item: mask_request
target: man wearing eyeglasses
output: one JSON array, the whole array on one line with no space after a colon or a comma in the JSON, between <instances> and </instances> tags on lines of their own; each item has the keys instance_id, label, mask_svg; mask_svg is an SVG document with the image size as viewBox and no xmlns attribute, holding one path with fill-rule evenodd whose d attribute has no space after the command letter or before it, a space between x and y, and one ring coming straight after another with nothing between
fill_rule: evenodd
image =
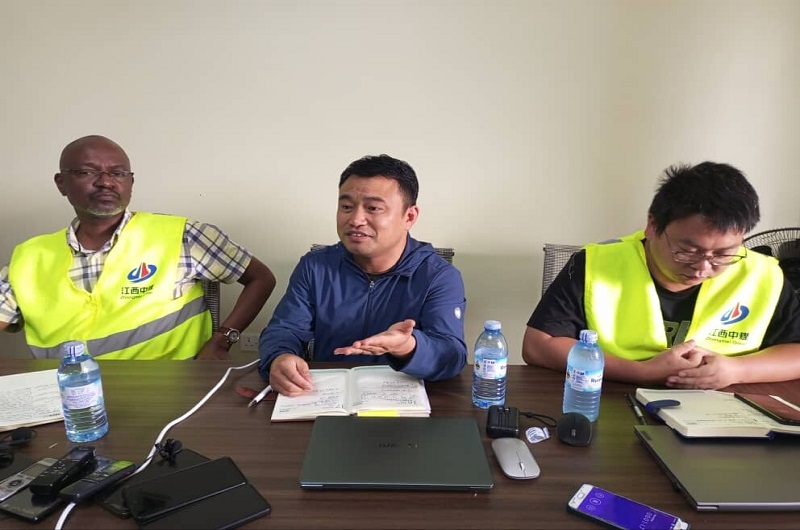
<instances>
[{"instance_id":1,"label":"man wearing eyeglasses","mask_svg":"<svg viewBox=\"0 0 800 530\"><path fill-rule=\"evenodd\" d=\"M72 205L77 215L69 227L52 234L37 236L15 247L9 266L0 269L0 330L16 331L22 328L34 357L59 357L59 344L72 339L86 342L91 354L107 359L150 359L227 358L230 346L238 339L239 331L251 323L271 293L276 282L269 268L213 225L191 221L183 217L128 211L134 180L128 157L120 146L103 136L87 136L69 143L61 154L59 171L54 178L56 186ZM202 280L243 284L240 296L218 332L212 334L210 314L204 302Z\"/></svg>"},{"instance_id":2,"label":"man wearing eyeglasses","mask_svg":"<svg viewBox=\"0 0 800 530\"><path fill-rule=\"evenodd\" d=\"M737 383L789 380L800 377L800 301L775 260L742 247L744 235L755 227L760 217L758 195L740 171L728 165L706 162L693 166L672 166L666 170L650 207L645 229L616 241L589 245L574 255L547 290L529 320L523 343L523 360L531 364L565 371L568 352L581 329L596 329L605 358L605 378L640 384L664 384L671 387L714 389Z\"/></svg>"}]
</instances>

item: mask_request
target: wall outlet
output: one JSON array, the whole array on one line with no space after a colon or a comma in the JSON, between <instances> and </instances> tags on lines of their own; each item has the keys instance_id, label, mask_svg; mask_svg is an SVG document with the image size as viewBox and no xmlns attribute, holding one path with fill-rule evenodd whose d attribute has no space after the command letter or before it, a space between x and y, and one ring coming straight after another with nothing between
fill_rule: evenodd
<instances>
[{"instance_id":1,"label":"wall outlet","mask_svg":"<svg viewBox=\"0 0 800 530\"><path fill-rule=\"evenodd\" d=\"M252 333L244 333L241 335L240 346L241 351L249 351L253 352L258 351L258 345L260 334Z\"/></svg>"}]
</instances>

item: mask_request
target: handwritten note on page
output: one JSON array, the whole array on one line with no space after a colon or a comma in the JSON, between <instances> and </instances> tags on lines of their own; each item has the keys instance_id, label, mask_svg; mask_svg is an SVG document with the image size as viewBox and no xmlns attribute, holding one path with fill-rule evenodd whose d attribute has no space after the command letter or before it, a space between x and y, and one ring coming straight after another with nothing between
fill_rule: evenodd
<instances>
[{"instance_id":1,"label":"handwritten note on page","mask_svg":"<svg viewBox=\"0 0 800 530\"><path fill-rule=\"evenodd\" d=\"M273 413L273 421L284 419L313 418L320 414L334 414L345 415L349 413L346 408L345 399L349 370L328 369L330 370L310 370L314 390L293 398L278 397Z\"/></svg>"},{"instance_id":2,"label":"handwritten note on page","mask_svg":"<svg viewBox=\"0 0 800 530\"><path fill-rule=\"evenodd\" d=\"M352 370L351 397L350 409L354 412L389 409L413 411L418 411L428 415L430 411L430 405L422 381L418 379L382 366L366 366Z\"/></svg>"},{"instance_id":3,"label":"handwritten note on page","mask_svg":"<svg viewBox=\"0 0 800 530\"><path fill-rule=\"evenodd\" d=\"M310 369L314 389L297 397L278 396L273 411L271 421L286 421L311 420L320 415L348 415L352 414L365 415L420 416L425 417L430 415L430 405L423 381L395 370L387 365L370 365L346 369Z\"/></svg>"},{"instance_id":4,"label":"handwritten note on page","mask_svg":"<svg viewBox=\"0 0 800 530\"><path fill-rule=\"evenodd\" d=\"M39 425L63 420L60 395L57 380L56 369L3 376L0 376L0 432L14 429L18 427Z\"/></svg>"}]
</instances>

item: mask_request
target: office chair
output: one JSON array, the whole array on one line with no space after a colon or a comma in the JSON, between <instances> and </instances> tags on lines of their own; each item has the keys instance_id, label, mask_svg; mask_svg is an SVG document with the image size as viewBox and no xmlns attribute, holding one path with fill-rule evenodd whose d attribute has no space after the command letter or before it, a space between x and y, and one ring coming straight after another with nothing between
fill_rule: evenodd
<instances>
[{"instance_id":1,"label":"office chair","mask_svg":"<svg viewBox=\"0 0 800 530\"><path fill-rule=\"evenodd\" d=\"M544 254L544 262L542 278L542 289L541 293L543 296L547 289L575 252L583 247L576 245L570 245L545 243L543 248Z\"/></svg>"},{"instance_id":2,"label":"office chair","mask_svg":"<svg viewBox=\"0 0 800 530\"><path fill-rule=\"evenodd\" d=\"M452 264L452 262L455 252L453 248L434 247L434 249L443 259ZM312 339L307 345L304 357L307 361L312 361L314 352L314 340ZM331 245L317 244L312 244L310 248L311 251L318 251Z\"/></svg>"},{"instance_id":3,"label":"office chair","mask_svg":"<svg viewBox=\"0 0 800 530\"><path fill-rule=\"evenodd\" d=\"M220 283L215 281L200 280L204 289L204 298L212 318L212 332L219 330L220 320Z\"/></svg>"}]
</instances>

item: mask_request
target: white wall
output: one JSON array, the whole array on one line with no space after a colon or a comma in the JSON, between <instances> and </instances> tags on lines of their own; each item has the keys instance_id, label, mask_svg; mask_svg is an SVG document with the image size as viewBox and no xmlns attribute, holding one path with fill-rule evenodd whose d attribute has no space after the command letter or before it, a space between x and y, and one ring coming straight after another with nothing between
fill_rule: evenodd
<instances>
[{"instance_id":1,"label":"white wall","mask_svg":"<svg viewBox=\"0 0 800 530\"><path fill-rule=\"evenodd\" d=\"M0 69L2 73L0 261L7 262L15 244L32 235L61 228L73 217L70 207L51 183L62 147L85 134L104 134L119 142L130 155L136 175L133 209L181 214L216 223L265 261L279 277L278 289L250 330L261 331L283 291L293 266L310 243L336 241L334 218L338 175L349 162L365 154L387 153L411 162L419 176L421 217L412 235L454 249L468 289L467 338L472 343L486 318L502 319L515 362L520 362L521 340L527 318L539 299L543 242L581 243L620 235L642 227L658 174L671 163L710 160L729 162L745 171L761 195L763 220L757 229L800 225L798 182L800 109L800 2L761 0L643 2L639 0L514 1L510 0L282 0L247 1L175 0L129 2L0 0ZM27 355L20 336L0 335L0 353ZM239 289L224 289L226 311Z\"/></svg>"}]
</instances>

